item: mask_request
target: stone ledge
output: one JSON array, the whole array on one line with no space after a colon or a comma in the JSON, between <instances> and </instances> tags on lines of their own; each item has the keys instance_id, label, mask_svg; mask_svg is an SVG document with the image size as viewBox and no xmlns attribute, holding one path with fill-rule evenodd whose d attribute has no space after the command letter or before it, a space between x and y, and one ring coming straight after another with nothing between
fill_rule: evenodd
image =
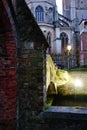
<instances>
[{"instance_id":1,"label":"stone ledge","mask_svg":"<svg viewBox=\"0 0 87 130\"><path fill-rule=\"evenodd\" d=\"M58 107L54 106L49 107L47 110L43 111L45 112L40 113L40 117L46 119L60 119L75 120L87 120L87 107L67 107L69 106L65 107L61 106L60 107L56 106Z\"/></svg>"}]
</instances>

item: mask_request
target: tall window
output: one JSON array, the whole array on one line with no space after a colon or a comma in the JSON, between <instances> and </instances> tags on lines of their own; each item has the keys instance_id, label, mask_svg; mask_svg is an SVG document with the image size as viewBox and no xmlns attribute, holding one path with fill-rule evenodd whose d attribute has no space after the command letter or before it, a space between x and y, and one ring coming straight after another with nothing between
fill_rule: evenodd
<instances>
[{"instance_id":1,"label":"tall window","mask_svg":"<svg viewBox=\"0 0 87 130\"><path fill-rule=\"evenodd\" d=\"M42 7L41 6L37 6L35 10L35 16L37 21L39 22L43 22L44 20L44 11Z\"/></svg>"},{"instance_id":2,"label":"tall window","mask_svg":"<svg viewBox=\"0 0 87 130\"><path fill-rule=\"evenodd\" d=\"M47 35L47 40L50 45L51 43L51 33L49 31Z\"/></svg>"},{"instance_id":3,"label":"tall window","mask_svg":"<svg viewBox=\"0 0 87 130\"><path fill-rule=\"evenodd\" d=\"M47 40L50 46L48 52L51 53L51 33L49 31L47 35Z\"/></svg>"},{"instance_id":4,"label":"tall window","mask_svg":"<svg viewBox=\"0 0 87 130\"><path fill-rule=\"evenodd\" d=\"M70 4L70 0L64 0L64 4L63 7L64 5L64 10L69 10Z\"/></svg>"},{"instance_id":5,"label":"tall window","mask_svg":"<svg viewBox=\"0 0 87 130\"><path fill-rule=\"evenodd\" d=\"M66 50L66 48L68 44L68 38L67 34L63 32L62 34L61 32L60 39L61 37L62 48L62 52L63 54Z\"/></svg>"},{"instance_id":6,"label":"tall window","mask_svg":"<svg viewBox=\"0 0 87 130\"><path fill-rule=\"evenodd\" d=\"M79 2L79 6L80 8L84 8L85 6L85 4L83 0L80 0Z\"/></svg>"}]
</instances>

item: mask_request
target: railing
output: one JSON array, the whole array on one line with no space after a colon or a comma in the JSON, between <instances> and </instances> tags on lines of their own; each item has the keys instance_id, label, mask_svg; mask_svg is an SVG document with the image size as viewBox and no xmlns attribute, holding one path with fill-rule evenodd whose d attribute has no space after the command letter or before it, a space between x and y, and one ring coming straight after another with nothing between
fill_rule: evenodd
<instances>
[{"instance_id":1,"label":"railing","mask_svg":"<svg viewBox=\"0 0 87 130\"><path fill-rule=\"evenodd\" d=\"M76 62L76 56L75 55L71 55L68 57L69 56L65 55L51 55L54 62L55 63L58 65L60 65L67 69L68 67L68 58L69 58L70 66L70 68L73 67L75 67L77 63Z\"/></svg>"}]
</instances>

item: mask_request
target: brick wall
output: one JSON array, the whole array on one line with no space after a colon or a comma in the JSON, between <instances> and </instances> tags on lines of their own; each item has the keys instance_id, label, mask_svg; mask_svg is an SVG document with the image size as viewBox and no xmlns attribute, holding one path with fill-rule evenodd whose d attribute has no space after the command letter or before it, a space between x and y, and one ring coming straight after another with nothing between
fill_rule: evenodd
<instances>
[{"instance_id":1,"label":"brick wall","mask_svg":"<svg viewBox=\"0 0 87 130\"><path fill-rule=\"evenodd\" d=\"M14 28L12 24L12 19L9 17L11 16L8 5L7 4L6 0L1 0L0 3L0 130L11 130L15 129L16 123L16 94L17 90L16 71L16 43L14 34Z\"/></svg>"},{"instance_id":2,"label":"brick wall","mask_svg":"<svg viewBox=\"0 0 87 130\"><path fill-rule=\"evenodd\" d=\"M42 50L25 50L21 52L19 58L17 59L19 59L18 76L18 81L19 95L18 93L19 97L19 117L22 117L19 119L20 125L21 130L23 129L21 128L25 129L28 125L32 125L28 123L30 122L27 123L27 122L31 117L35 117L36 116L42 111L43 111L44 102L43 101L43 54L44 54Z\"/></svg>"},{"instance_id":3,"label":"brick wall","mask_svg":"<svg viewBox=\"0 0 87 130\"><path fill-rule=\"evenodd\" d=\"M81 41L80 46L80 64L83 65L87 65L87 32L83 32L80 36Z\"/></svg>"},{"instance_id":4,"label":"brick wall","mask_svg":"<svg viewBox=\"0 0 87 130\"><path fill-rule=\"evenodd\" d=\"M45 44L46 43L47 44L45 39L42 34L42 33L36 24L30 13L31 12L26 11L26 5L24 11L23 9L25 4L21 3L21 6L23 6L23 8L20 7L20 10L22 10L23 15L22 13L21 15L19 10L19 18L21 19L16 19L19 24L14 24L13 17L13 12L11 16L10 3L9 6L6 0L2 0L1 2L0 0L0 130L16 130L18 124L19 126L18 130L19 129L23 130L29 128L28 125L31 125L28 120L32 117L35 117L42 111L44 106L43 87L45 84L45 78L43 78L45 72L46 71L42 69L45 67L44 57L46 53L43 50L49 45L43 45L43 43ZM36 43L34 47L35 50L26 50L24 47L24 43L27 39ZM15 28L16 27L18 36L17 39L16 38L15 32ZM18 1L20 6L21 1L24 2L24 0ZM16 41L17 40L18 45L16 48ZM19 51L17 51L17 47L19 48ZM18 68L17 70L17 66L18 64ZM25 16L27 17L22 17Z\"/></svg>"},{"instance_id":5,"label":"brick wall","mask_svg":"<svg viewBox=\"0 0 87 130\"><path fill-rule=\"evenodd\" d=\"M17 0L17 29L19 36L18 47L19 45L18 54L18 93L19 111L19 129L23 130L28 129L31 124L29 121L31 117L35 118L43 110L45 99L44 97L46 96L44 90L46 83L45 79L46 75L44 75L45 73L45 67L46 49L48 46L48 44L42 32L36 22L32 14L26 4L24 0Z\"/></svg>"}]
</instances>

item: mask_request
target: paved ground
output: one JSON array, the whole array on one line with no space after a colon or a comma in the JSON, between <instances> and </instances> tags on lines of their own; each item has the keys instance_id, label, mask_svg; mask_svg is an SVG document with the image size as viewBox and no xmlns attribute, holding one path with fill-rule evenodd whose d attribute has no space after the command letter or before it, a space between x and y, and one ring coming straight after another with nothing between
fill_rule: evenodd
<instances>
[{"instance_id":1,"label":"paved ground","mask_svg":"<svg viewBox=\"0 0 87 130\"><path fill-rule=\"evenodd\" d=\"M49 127L47 128L50 128L46 130L87 130L87 121L77 120L70 120L66 119L68 120L62 119L58 119L54 118L56 119L50 119L48 122Z\"/></svg>"},{"instance_id":2,"label":"paved ground","mask_svg":"<svg viewBox=\"0 0 87 130\"><path fill-rule=\"evenodd\" d=\"M47 122L48 128L47 130L87 130L87 109L83 108L67 107L56 107L52 106L50 107L49 108L49 109L45 111L41 114L42 117L45 121L46 124Z\"/></svg>"}]
</instances>

